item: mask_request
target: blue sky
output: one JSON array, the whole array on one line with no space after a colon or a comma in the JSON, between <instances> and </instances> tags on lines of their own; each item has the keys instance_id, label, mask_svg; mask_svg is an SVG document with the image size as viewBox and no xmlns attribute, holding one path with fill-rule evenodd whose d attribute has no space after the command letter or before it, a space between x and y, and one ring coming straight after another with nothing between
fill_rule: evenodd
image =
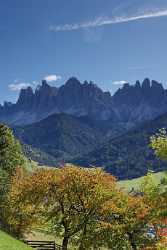
<instances>
[{"instance_id":1,"label":"blue sky","mask_svg":"<svg viewBox=\"0 0 167 250\"><path fill-rule=\"evenodd\" d=\"M0 98L0 102L7 100L15 101L18 95L19 88L29 85L36 86L41 79L46 78L52 85L59 86L63 83L71 76L77 76L81 81L88 80L92 80L105 90L109 90L113 93L124 81L128 81L132 83L137 79L141 80L146 77L162 81L167 88L167 0L70 0L0 0Z\"/></svg>"}]
</instances>

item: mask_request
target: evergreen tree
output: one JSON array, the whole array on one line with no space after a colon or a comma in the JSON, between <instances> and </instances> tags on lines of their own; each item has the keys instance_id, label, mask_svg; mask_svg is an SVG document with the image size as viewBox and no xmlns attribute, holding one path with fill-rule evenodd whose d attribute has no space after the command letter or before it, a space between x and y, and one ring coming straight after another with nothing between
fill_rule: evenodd
<instances>
[{"instance_id":1,"label":"evergreen tree","mask_svg":"<svg viewBox=\"0 0 167 250\"><path fill-rule=\"evenodd\" d=\"M14 137L12 132L6 125L2 124L0 124L0 170L5 170L3 171L7 172L10 176L16 168L18 166L22 166L24 162L24 158L22 152L21 147L19 143Z\"/></svg>"},{"instance_id":2,"label":"evergreen tree","mask_svg":"<svg viewBox=\"0 0 167 250\"><path fill-rule=\"evenodd\" d=\"M6 125L2 124L0 124L0 226L8 230L8 226L7 225L4 218L6 203L5 205L6 200L10 187L11 179L15 171L18 166L23 166L24 162L24 157L22 153L21 147L19 143L14 137L12 131Z\"/></svg>"}]
</instances>

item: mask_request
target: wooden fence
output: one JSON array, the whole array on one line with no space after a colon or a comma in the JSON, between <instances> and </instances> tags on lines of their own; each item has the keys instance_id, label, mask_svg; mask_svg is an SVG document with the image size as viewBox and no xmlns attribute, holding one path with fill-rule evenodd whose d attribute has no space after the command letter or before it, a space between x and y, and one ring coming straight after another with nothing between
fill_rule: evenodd
<instances>
[{"instance_id":1,"label":"wooden fence","mask_svg":"<svg viewBox=\"0 0 167 250\"><path fill-rule=\"evenodd\" d=\"M54 241L26 241L25 243L27 244L31 247L37 250L62 250L62 248L59 244L58 246Z\"/></svg>"}]
</instances>

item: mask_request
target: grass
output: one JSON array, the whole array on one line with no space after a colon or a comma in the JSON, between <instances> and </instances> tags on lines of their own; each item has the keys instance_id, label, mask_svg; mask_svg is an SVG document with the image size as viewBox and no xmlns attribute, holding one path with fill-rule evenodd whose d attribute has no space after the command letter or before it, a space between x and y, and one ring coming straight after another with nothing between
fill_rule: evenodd
<instances>
[{"instance_id":1,"label":"grass","mask_svg":"<svg viewBox=\"0 0 167 250\"><path fill-rule=\"evenodd\" d=\"M119 184L121 187L128 191L132 189L133 187L136 191L139 188L141 183L143 179L143 177L139 177L141 178L138 178L130 180L120 181ZM162 178L164 177L165 173L166 172L158 172L160 173L155 173L153 174L154 180L155 183L158 184L159 184Z\"/></svg>"},{"instance_id":2,"label":"grass","mask_svg":"<svg viewBox=\"0 0 167 250\"><path fill-rule=\"evenodd\" d=\"M17 240L6 233L0 230L0 250L32 250L32 248L28 247L28 246L18 240Z\"/></svg>"}]
</instances>

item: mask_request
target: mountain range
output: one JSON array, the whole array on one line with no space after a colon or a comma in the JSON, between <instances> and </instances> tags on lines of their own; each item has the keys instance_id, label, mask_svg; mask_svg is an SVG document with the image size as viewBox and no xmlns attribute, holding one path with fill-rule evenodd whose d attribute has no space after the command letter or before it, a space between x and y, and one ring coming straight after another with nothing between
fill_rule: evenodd
<instances>
[{"instance_id":1,"label":"mountain range","mask_svg":"<svg viewBox=\"0 0 167 250\"><path fill-rule=\"evenodd\" d=\"M145 121L149 119L152 119L165 112L167 112L167 90L164 89L161 83L153 80L152 83L147 77L141 84L138 80L134 86L127 83L112 96L111 96L110 92L105 92L92 82L86 82L82 83L74 77L71 77L65 84L58 88L51 86L44 80L42 81L42 85L36 88L35 93L30 86L26 89L22 89L19 96L18 101L14 104L7 102L0 106L0 120L8 123L9 124L20 125L31 124L39 121L47 117L52 114L57 114L64 113L76 116L77 117L88 116L95 120L111 120L114 122L120 122L129 123L130 126L136 123Z\"/></svg>"},{"instance_id":2,"label":"mountain range","mask_svg":"<svg viewBox=\"0 0 167 250\"><path fill-rule=\"evenodd\" d=\"M155 133L158 129L163 127L167 128L167 92L162 85L155 80L151 81L147 78L141 83L138 80L133 86L126 82L112 97L109 92L105 92L92 82L86 82L82 83L72 76L65 84L58 88L49 85L46 81L42 81L42 85L37 87L34 92L31 87L21 90L18 100L15 104L9 103L4 103L0 108L0 121L7 123L11 126L16 136L22 144L25 154L30 158L42 164L57 166L69 162L88 167L95 166L100 166L120 179L132 178L140 176L146 173L149 167L157 171L166 169L166 164L156 158L148 145L150 136Z\"/></svg>"}]
</instances>

